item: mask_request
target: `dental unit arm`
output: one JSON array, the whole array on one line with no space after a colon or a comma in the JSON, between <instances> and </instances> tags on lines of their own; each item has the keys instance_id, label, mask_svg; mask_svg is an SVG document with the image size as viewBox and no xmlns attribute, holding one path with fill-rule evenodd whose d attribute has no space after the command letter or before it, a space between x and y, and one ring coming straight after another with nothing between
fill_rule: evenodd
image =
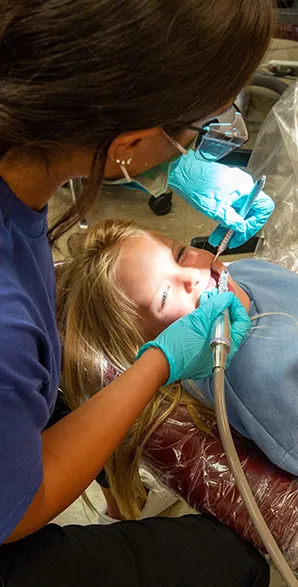
<instances>
[{"instance_id":1,"label":"dental unit arm","mask_svg":"<svg viewBox=\"0 0 298 587\"><path fill-rule=\"evenodd\" d=\"M225 402L225 373L226 361L230 348L230 328L229 311L228 309L216 319L213 336L210 342L210 349L213 355L214 392L215 410L218 428L220 436L230 468L235 478L237 486L244 503L259 534L268 552L288 587L297 587L298 583L288 564L282 554L265 521L258 507L241 466L239 458L234 444L228 420ZM227 270L223 270L220 276L218 286L218 294L228 291L228 274Z\"/></svg>"}]
</instances>

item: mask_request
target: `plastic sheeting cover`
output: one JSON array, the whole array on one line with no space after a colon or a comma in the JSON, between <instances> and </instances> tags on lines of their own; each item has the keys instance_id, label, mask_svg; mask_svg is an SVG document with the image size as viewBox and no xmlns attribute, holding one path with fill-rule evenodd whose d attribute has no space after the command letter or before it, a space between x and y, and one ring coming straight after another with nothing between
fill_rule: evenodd
<instances>
[{"instance_id":1,"label":"plastic sheeting cover","mask_svg":"<svg viewBox=\"0 0 298 587\"><path fill-rule=\"evenodd\" d=\"M264 548L251 520L237 488L223 449L216 426L212 426L212 436L198 430L184 407L179 407L173 416L167 419L154 433L148 442L143 455L146 464L165 485L186 500L190 506L202 513L214 516L264 552ZM234 432L236 448L243 468L261 511L273 535L292 569L298 572L298 481L292 476L273 465L253 443Z\"/></svg>"},{"instance_id":2,"label":"plastic sheeting cover","mask_svg":"<svg viewBox=\"0 0 298 587\"><path fill-rule=\"evenodd\" d=\"M276 205L275 211L261 232L264 239L260 240L256 254L257 257L277 263L293 271L298 272L298 82L292 84L273 107L261 128L248 167L249 172L257 179L263 174L267 175L266 190L274 200Z\"/></svg>"}]
</instances>

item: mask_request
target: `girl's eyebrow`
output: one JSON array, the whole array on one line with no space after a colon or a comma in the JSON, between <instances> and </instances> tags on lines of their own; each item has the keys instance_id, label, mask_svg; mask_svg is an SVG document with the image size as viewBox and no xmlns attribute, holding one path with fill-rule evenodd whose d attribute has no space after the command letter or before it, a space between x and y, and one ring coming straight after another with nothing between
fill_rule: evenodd
<instances>
[{"instance_id":1,"label":"girl's eyebrow","mask_svg":"<svg viewBox=\"0 0 298 587\"><path fill-rule=\"evenodd\" d=\"M149 309L153 307L154 303L159 291L161 290L163 283L163 281L162 280L159 284L159 285L156 290L151 300L149 307ZM166 285L165 288L163 289L166 289Z\"/></svg>"},{"instance_id":2,"label":"girl's eyebrow","mask_svg":"<svg viewBox=\"0 0 298 587\"><path fill-rule=\"evenodd\" d=\"M163 281L161 281L154 294L150 303L149 308L152 308L155 299L163 284L164 279ZM175 245L178 246L178 242L173 239L171 241L171 246L169 247L172 253L173 257L174 259L175 257Z\"/></svg>"},{"instance_id":3,"label":"girl's eyebrow","mask_svg":"<svg viewBox=\"0 0 298 587\"><path fill-rule=\"evenodd\" d=\"M164 293L166 292L168 293L170 286L168 285L163 292L162 297L161 304L161 308L162 310L165 304L167 299L167 294L164 298Z\"/></svg>"}]
</instances>

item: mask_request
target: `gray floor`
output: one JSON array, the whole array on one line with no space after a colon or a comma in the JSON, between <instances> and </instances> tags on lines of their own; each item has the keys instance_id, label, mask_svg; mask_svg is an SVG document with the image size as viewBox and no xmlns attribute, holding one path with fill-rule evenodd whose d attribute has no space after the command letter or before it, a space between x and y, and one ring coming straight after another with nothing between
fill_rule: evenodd
<instances>
[{"instance_id":1,"label":"gray floor","mask_svg":"<svg viewBox=\"0 0 298 587\"><path fill-rule=\"evenodd\" d=\"M160 217L155 216L149 208L147 203L148 197L142 193L118 187L116 188L104 188L99 196L92 212L89 216L89 223L108 217L116 217L126 219L134 219L146 227L161 231L184 242L189 242L192 237L206 235L212 231L214 223L190 207L180 198L174 194L172 211L168 215ZM250 143L252 145L262 122L277 97L269 91L251 90L250 101L250 106L248 118L252 139ZM79 499L55 520L62 524L73 523L85 524L96 522L96 516L87 510ZM270 51L265 57L264 63L273 58L284 59L298 59L298 44L288 41L275 40L272 44ZM69 190L63 189L51 200L50 213L51 218L58 216L71 204L71 196ZM105 507L100 488L94 482L87 491L93 503L99 510ZM165 514L172 516L180 515L192 511L182 500L170 508ZM284 583L276 571L272 571L271 587L283 587ZM55 258L59 259L65 257L67 236L60 241L60 252L55 252ZM292 80L286 80L289 84ZM79 230L77 226L74 230Z\"/></svg>"}]
</instances>

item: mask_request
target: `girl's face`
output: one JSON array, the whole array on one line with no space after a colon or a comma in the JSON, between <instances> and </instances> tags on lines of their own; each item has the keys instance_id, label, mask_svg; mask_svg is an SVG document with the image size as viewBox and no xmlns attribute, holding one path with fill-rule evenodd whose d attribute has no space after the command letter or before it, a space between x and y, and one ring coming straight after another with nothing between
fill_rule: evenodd
<instances>
[{"instance_id":1,"label":"girl's face","mask_svg":"<svg viewBox=\"0 0 298 587\"><path fill-rule=\"evenodd\" d=\"M169 325L177 319L193 311L199 306L201 294L208 288L214 287L224 266L218 259L212 272L210 267L214 256L207 251L183 245L164 235L148 233L141 236L130 238L123 246L117 271L120 282L127 296L135 302L141 319L141 325L148 339L155 337ZM248 311L249 305L249 300L247 295L229 275L229 289L234 292Z\"/></svg>"}]
</instances>

